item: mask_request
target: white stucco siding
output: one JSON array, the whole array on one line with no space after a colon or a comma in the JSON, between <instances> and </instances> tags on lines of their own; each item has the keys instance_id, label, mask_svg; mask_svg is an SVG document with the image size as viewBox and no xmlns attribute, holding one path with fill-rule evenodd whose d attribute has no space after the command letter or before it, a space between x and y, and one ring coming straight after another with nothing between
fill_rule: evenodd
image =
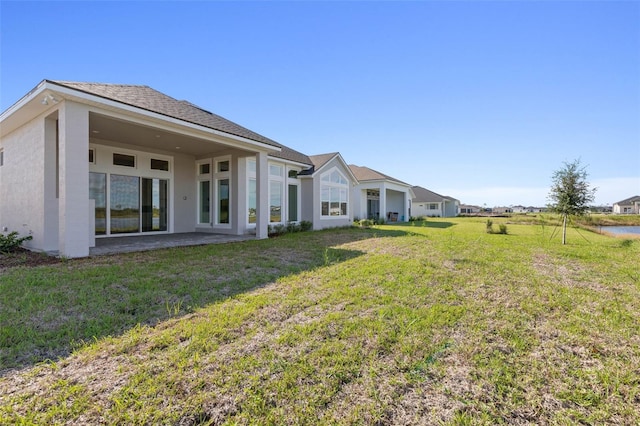
<instances>
[{"instance_id":1,"label":"white stucco siding","mask_svg":"<svg viewBox=\"0 0 640 426\"><path fill-rule=\"evenodd\" d=\"M173 200L173 213L170 219L173 218L173 232L179 233L190 232L194 232L196 225L197 206L196 191L195 168L195 157L181 154L173 156L173 181L171 187L173 191L171 199Z\"/></svg>"},{"instance_id":2,"label":"white stucco siding","mask_svg":"<svg viewBox=\"0 0 640 426\"><path fill-rule=\"evenodd\" d=\"M43 208L44 190L44 165L45 161L44 150L44 117L38 117L19 128L2 139L0 147L3 151L3 165L0 171L2 176L0 187L0 215L2 219L0 229L7 228L8 232L17 231L23 236L30 234L34 237L32 241L25 242L25 246L35 249L43 249L44 227L44 212Z\"/></svg>"},{"instance_id":3,"label":"white stucco siding","mask_svg":"<svg viewBox=\"0 0 640 426\"><path fill-rule=\"evenodd\" d=\"M430 217L439 217L443 216L442 208L441 207L442 203L428 202L414 202L412 208L412 215L415 217L419 217L423 216ZM438 207L435 209L431 209L430 206L435 204Z\"/></svg>"}]
</instances>

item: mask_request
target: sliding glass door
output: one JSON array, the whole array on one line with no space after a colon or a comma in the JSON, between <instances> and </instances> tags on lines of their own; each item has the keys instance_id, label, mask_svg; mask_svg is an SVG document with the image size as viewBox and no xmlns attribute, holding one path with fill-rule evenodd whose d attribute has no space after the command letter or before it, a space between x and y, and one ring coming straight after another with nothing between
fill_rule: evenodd
<instances>
[{"instance_id":1,"label":"sliding glass door","mask_svg":"<svg viewBox=\"0 0 640 426\"><path fill-rule=\"evenodd\" d=\"M168 180L155 178L144 178L112 174L108 176L104 173L92 173L89 179L90 197L95 200L95 211L96 235L108 235L147 232L160 232L168 230Z\"/></svg>"},{"instance_id":2,"label":"sliding glass door","mask_svg":"<svg viewBox=\"0 0 640 426\"><path fill-rule=\"evenodd\" d=\"M140 230L140 177L118 175L112 174L110 177L110 234L133 233L138 233Z\"/></svg>"}]
</instances>

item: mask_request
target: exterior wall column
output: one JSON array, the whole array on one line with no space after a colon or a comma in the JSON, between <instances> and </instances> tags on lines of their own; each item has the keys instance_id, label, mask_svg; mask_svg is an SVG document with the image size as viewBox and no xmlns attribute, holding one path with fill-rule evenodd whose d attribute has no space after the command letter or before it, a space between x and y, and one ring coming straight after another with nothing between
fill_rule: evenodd
<instances>
[{"instance_id":1,"label":"exterior wall column","mask_svg":"<svg viewBox=\"0 0 640 426\"><path fill-rule=\"evenodd\" d=\"M59 255L67 257L85 257L89 255L90 240L89 235L89 165L88 160L89 138L89 115L87 109L76 103L65 101L60 110L59 117L59 135L58 152L59 164Z\"/></svg>"},{"instance_id":2,"label":"exterior wall column","mask_svg":"<svg viewBox=\"0 0 640 426\"><path fill-rule=\"evenodd\" d=\"M387 215L388 211L386 201L386 192L387 190L384 184L381 184L379 191L379 199L380 217L384 219L385 223L388 219Z\"/></svg>"},{"instance_id":3,"label":"exterior wall column","mask_svg":"<svg viewBox=\"0 0 640 426\"><path fill-rule=\"evenodd\" d=\"M263 152L259 152L256 156L256 238L260 239L264 239L268 238L269 212L268 190L269 180L267 154Z\"/></svg>"},{"instance_id":4,"label":"exterior wall column","mask_svg":"<svg viewBox=\"0 0 640 426\"><path fill-rule=\"evenodd\" d=\"M247 174L246 159L242 157L238 157L234 154L233 159L234 166L232 168L232 195L233 205L231 206L233 230L235 234L240 235L246 233L248 220L247 193Z\"/></svg>"},{"instance_id":5,"label":"exterior wall column","mask_svg":"<svg viewBox=\"0 0 640 426\"><path fill-rule=\"evenodd\" d=\"M404 222L409 222L410 216L410 207L411 199L409 195L409 193L405 193L404 200L403 205L404 203L404 212L403 214L404 218Z\"/></svg>"},{"instance_id":6,"label":"exterior wall column","mask_svg":"<svg viewBox=\"0 0 640 426\"><path fill-rule=\"evenodd\" d=\"M58 189L58 141L57 114L53 114L44 120L44 180L43 184L44 188L43 207L43 235L42 250L46 252L58 250L59 246L59 212Z\"/></svg>"}]
</instances>

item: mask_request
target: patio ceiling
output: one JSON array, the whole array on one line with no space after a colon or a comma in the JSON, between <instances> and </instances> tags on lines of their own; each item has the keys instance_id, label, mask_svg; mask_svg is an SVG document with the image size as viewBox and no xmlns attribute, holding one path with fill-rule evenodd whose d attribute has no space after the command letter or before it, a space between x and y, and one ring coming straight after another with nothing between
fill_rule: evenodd
<instances>
[{"instance_id":1,"label":"patio ceiling","mask_svg":"<svg viewBox=\"0 0 640 426\"><path fill-rule=\"evenodd\" d=\"M233 146L226 144L194 137L153 127L127 121L92 112L89 115L89 133L90 138L100 139L120 143L161 150L174 153L190 154L196 156L202 156L229 149Z\"/></svg>"}]
</instances>

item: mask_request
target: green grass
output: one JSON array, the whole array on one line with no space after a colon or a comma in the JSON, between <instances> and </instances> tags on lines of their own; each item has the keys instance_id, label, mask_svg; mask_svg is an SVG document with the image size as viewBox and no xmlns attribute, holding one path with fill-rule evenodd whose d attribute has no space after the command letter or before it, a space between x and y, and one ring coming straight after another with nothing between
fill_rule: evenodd
<instances>
[{"instance_id":1,"label":"green grass","mask_svg":"<svg viewBox=\"0 0 640 426\"><path fill-rule=\"evenodd\" d=\"M399 424L602 423L636 424L640 419L640 240L622 240L571 228L564 247L550 224L518 224L508 218L494 218L494 224L508 223L508 235L486 234L484 218L459 218L355 229L290 234L270 240L167 250L72 261L49 267L8 269L0 274L0 359L5 370L0 382L0 424L106 423L111 424Z\"/></svg>"}]
</instances>

